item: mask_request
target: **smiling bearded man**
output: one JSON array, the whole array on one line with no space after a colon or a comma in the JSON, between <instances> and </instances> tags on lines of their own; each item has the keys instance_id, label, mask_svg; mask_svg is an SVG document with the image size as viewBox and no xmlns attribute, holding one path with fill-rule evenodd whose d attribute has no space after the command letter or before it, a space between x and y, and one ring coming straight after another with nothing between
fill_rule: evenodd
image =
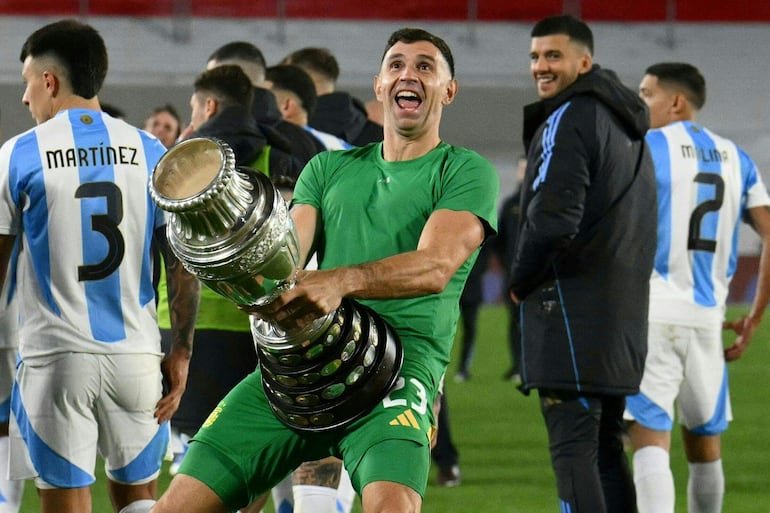
<instances>
[{"instance_id":1,"label":"smiling bearded man","mask_svg":"<svg viewBox=\"0 0 770 513\"><path fill-rule=\"evenodd\" d=\"M656 226L650 219L656 213L656 190L653 166L643 138L649 125L647 109L634 92L622 85L614 73L592 64L593 36L587 24L568 15L543 19L532 28L529 66L541 101L524 107L524 131L527 165L521 188L521 218L515 258L510 275L511 298L521 305L522 347L522 390L537 389L549 437L551 455L562 512L631 513L636 509L633 485L622 445L624 395L638 391L645 359L649 281L656 247Z\"/></svg>"},{"instance_id":2,"label":"smiling bearded man","mask_svg":"<svg viewBox=\"0 0 770 513\"><path fill-rule=\"evenodd\" d=\"M216 417L195 435L178 474L152 511L190 513L235 511L271 487L302 462L332 455L342 458L357 492L361 495L364 512L420 512L430 465L430 442L436 426L433 409L448 364L459 315L459 296L481 245L496 232L497 175L491 164L475 152L444 143L438 135L442 109L453 101L457 92L452 54L443 40L421 29L403 29L394 33L388 41L373 89L384 110L384 141L355 149L322 153L313 158L302 172L295 188L291 214L298 236L301 266L317 250L319 271L299 270L295 285L269 304L251 309L258 316L287 330L299 329L351 298L373 310L393 327L403 347L403 363L393 388L370 409L362 408L360 418L323 432L307 432L288 428L275 416L263 387L261 370L245 378L223 401Z\"/></svg>"}]
</instances>

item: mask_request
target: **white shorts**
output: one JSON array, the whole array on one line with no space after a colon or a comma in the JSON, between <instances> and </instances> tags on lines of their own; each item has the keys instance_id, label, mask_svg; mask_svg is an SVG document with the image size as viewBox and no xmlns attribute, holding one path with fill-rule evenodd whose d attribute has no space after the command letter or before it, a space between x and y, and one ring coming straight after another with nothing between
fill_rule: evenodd
<instances>
[{"instance_id":1,"label":"white shorts","mask_svg":"<svg viewBox=\"0 0 770 513\"><path fill-rule=\"evenodd\" d=\"M732 418L726 366L721 335L721 324L712 328L692 327L651 322L649 326L648 351L639 394L627 398L625 419L634 420L646 428L658 431L670 431L673 425L675 403L680 424L697 435L715 435L725 431Z\"/></svg>"},{"instance_id":2,"label":"white shorts","mask_svg":"<svg viewBox=\"0 0 770 513\"><path fill-rule=\"evenodd\" d=\"M95 481L94 472L97 453L104 458L106 473L111 480L125 484L142 484L157 478L168 442L169 430L167 423L159 427L153 413L162 391L160 367L160 356L147 354L103 355L80 353L67 353L22 361L17 372L17 385L11 401L12 413L10 449L11 457L11 479L37 478L38 487L73 488L89 486Z\"/></svg>"},{"instance_id":3,"label":"white shorts","mask_svg":"<svg viewBox=\"0 0 770 513\"><path fill-rule=\"evenodd\" d=\"M14 380L17 357L17 349L12 347L0 347L0 423L4 423L9 421L10 413L10 404L11 392Z\"/></svg>"}]
</instances>

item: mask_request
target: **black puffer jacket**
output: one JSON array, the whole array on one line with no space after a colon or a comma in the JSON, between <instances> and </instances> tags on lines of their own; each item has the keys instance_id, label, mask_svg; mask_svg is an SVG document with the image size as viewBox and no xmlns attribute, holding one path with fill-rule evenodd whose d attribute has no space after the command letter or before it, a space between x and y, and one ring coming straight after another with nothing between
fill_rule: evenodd
<instances>
[{"instance_id":1,"label":"black puffer jacket","mask_svg":"<svg viewBox=\"0 0 770 513\"><path fill-rule=\"evenodd\" d=\"M270 146L294 157L304 166L310 159L322 149L317 146L315 138L308 132L301 127L283 119L277 105L275 97L271 91L255 86L252 107L252 113L259 129Z\"/></svg>"},{"instance_id":2,"label":"black puffer jacket","mask_svg":"<svg viewBox=\"0 0 770 513\"><path fill-rule=\"evenodd\" d=\"M316 108L308 124L315 129L330 133L356 146L363 146L372 142L378 142L383 140L383 130L382 126L369 120L366 114L365 107L356 99L346 92L334 92L318 96Z\"/></svg>"},{"instance_id":3,"label":"black puffer jacket","mask_svg":"<svg viewBox=\"0 0 770 513\"><path fill-rule=\"evenodd\" d=\"M524 136L529 160L521 192L521 217L517 253L511 272L511 289L522 301L523 350L522 355L524 389L547 388L619 395L637 393L646 355L649 282L656 246L656 190L654 170L644 138L649 125L647 108L634 92L624 87L613 72L595 67L558 96L524 107Z\"/></svg>"},{"instance_id":4,"label":"black puffer jacket","mask_svg":"<svg viewBox=\"0 0 770 513\"><path fill-rule=\"evenodd\" d=\"M279 186L293 186L298 177L303 165L298 159L270 145L250 113L246 110L238 106L225 106L213 117L200 126L197 131L193 133L191 137L213 137L223 140L233 149L237 165L251 167L262 151L269 145L269 169L260 170L270 176L271 180Z\"/></svg>"}]
</instances>

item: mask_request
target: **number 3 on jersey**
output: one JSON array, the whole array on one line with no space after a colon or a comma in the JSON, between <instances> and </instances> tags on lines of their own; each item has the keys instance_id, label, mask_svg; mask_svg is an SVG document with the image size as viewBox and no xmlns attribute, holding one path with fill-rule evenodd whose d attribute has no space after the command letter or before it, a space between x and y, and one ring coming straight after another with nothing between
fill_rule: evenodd
<instances>
[{"instance_id":1,"label":"number 3 on jersey","mask_svg":"<svg viewBox=\"0 0 770 513\"><path fill-rule=\"evenodd\" d=\"M107 242L108 248L107 254L101 262L78 266L78 281L91 281L103 279L111 274L121 265L125 252L125 241L119 229L119 225L123 217L123 209L122 192L114 182L88 182L79 186L74 196L79 199L100 198L106 198L106 213L91 214L91 229L103 235Z\"/></svg>"},{"instance_id":2,"label":"number 3 on jersey","mask_svg":"<svg viewBox=\"0 0 770 513\"><path fill-rule=\"evenodd\" d=\"M718 174L712 173L699 172L694 179L700 190L700 184L710 186L713 190L713 194L705 199L701 199L699 194L700 202L693 211L690 218L688 237L688 250L695 250L704 251L712 253L716 252L716 240L705 238L701 234L704 217L709 213L718 211L723 204L725 187L722 177Z\"/></svg>"}]
</instances>

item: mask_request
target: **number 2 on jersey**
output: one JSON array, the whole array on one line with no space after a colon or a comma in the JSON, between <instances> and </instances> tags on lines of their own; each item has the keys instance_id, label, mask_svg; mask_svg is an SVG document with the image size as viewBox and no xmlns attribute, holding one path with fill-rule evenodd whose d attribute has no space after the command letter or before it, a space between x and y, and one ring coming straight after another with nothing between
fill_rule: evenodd
<instances>
[{"instance_id":1,"label":"number 2 on jersey","mask_svg":"<svg viewBox=\"0 0 770 513\"><path fill-rule=\"evenodd\" d=\"M699 184L709 185L713 186L713 196L699 203L693 211L690 218L688 236L688 250L698 250L713 253L716 251L716 240L703 238L701 234L703 218L709 213L718 211L723 204L725 187L723 179L719 174L700 172L695 176L694 181Z\"/></svg>"}]
</instances>

